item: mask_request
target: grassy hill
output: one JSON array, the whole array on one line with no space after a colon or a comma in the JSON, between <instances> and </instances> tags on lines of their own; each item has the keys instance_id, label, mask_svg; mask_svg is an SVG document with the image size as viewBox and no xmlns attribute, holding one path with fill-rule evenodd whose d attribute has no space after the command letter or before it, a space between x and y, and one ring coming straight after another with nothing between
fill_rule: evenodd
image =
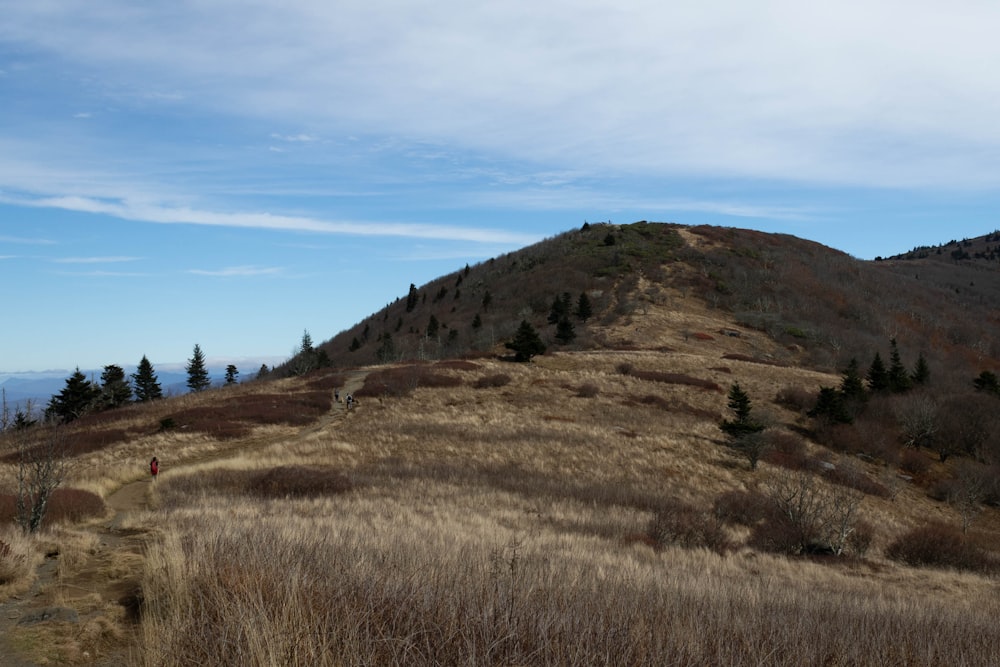
<instances>
[{"instance_id":1,"label":"grassy hill","mask_svg":"<svg viewBox=\"0 0 1000 667\"><path fill-rule=\"evenodd\" d=\"M0 489L17 490L17 450L60 437L73 463L47 529L35 537L0 531L0 654L19 656L23 664L567 664L887 665L989 664L1000 651L997 592L1000 537L997 484L996 397L972 386L979 373L996 369L996 272L987 259L942 261L935 255L864 262L808 241L742 230L639 223L589 226L435 280L400 299L320 345L333 365L288 378L296 359L266 380L92 415L59 429L3 434ZM851 421L811 415L822 388L840 388L851 357L864 375L877 352L889 367L895 350L909 377L922 355L931 371L921 384L845 403ZM548 313L563 293L588 295L594 310L567 345L559 343ZM735 443L722 432L735 384L747 393L756 422L768 427L759 437ZM523 319L534 325L550 349L529 363L511 363L503 346ZM46 608L75 611L30 624L16 622ZM358 397L353 411L333 400L333 390ZM153 485L145 468L155 453L163 472ZM438 335L425 335L433 314Z\"/></svg>"}]
</instances>

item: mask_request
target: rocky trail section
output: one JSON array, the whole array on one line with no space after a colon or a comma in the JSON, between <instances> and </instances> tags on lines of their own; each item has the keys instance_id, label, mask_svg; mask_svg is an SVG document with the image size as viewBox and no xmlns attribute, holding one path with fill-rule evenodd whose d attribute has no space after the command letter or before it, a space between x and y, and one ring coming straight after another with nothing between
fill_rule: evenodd
<instances>
[{"instance_id":1,"label":"rocky trail section","mask_svg":"<svg viewBox=\"0 0 1000 667\"><path fill-rule=\"evenodd\" d=\"M135 650L141 604L141 579L145 546L153 533L149 530L122 527L134 523L125 519L148 510L152 479L143 479L122 486L106 498L109 515L100 520L72 527L90 546L79 563L63 564L64 557L54 545L36 571L36 578L29 590L0 602L0 667L35 667L65 664L116 667L140 663ZM347 412L343 397L358 390L363 384L366 373L357 371L349 374L341 391L342 398L321 419L299 430L299 439L334 428ZM251 438L214 452L210 456L193 458L171 466L171 471L211 461L246 455L249 451L271 445L272 440Z\"/></svg>"}]
</instances>

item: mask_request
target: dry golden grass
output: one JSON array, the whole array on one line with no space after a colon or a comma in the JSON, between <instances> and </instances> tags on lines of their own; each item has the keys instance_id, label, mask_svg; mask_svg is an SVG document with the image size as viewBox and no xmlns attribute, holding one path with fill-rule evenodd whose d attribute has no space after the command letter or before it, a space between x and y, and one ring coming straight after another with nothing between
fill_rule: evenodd
<instances>
[{"instance_id":1,"label":"dry golden grass","mask_svg":"<svg viewBox=\"0 0 1000 667\"><path fill-rule=\"evenodd\" d=\"M728 354L776 361L789 353L749 331L738 338L716 334L727 325L709 309L670 310L684 296L675 294L633 318L633 330L603 332L663 351L553 353L523 365L489 360L402 368L395 376L413 385L406 394L373 393L348 414L342 404L306 425L256 425L245 439L218 440L201 433L139 428L213 400L211 393L132 413L113 427L142 433L113 447L79 456L72 485L108 496L120 529L147 530L147 549L99 565L118 579L141 569L142 614L134 637L125 622L107 611L85 631L102 639L77 644L90 652L131 636L128 664L167 666L196 664L301 665L379 664L890 665L988 664L999 651L997 579L974 574L903 567L883 556L888 543L930 516L956 522L956 513L888 470L805 443L805 455L852 466L894 488L892 494L865 496L860 514L875 527L874 544L864 558L808 559L765 554L745 546L749 528L725 526L734 549L724 552L653 545L646 529L657 510L679 502L707 512L723 492L759 489L779 469L765 460L756 473L725 444L717 420L726 414L726 389L738 380L760 410L788 432L802 425L802 416L772 401L787 386L814 391L838 377L792 367L723 358ZM47 536L77 550L65 559L66 578L90 566L87 542L64 530ZM130 485L143 499L126 506L112 491L149 476L145 465L154 453L164 465L156 484ZM267 396L317 389L302 380L238 390ZM289 495L263 498L252 482L273 472ZM333 489L310 483L314 472L345 474L351 484ZM976 530L1000 534L996 510L985 510ZM329 385L360 389L360 374ZM77 603L95 611L108 601L103 597ZM648 374L624 374L622 364ZM432 372L435 387L419 385Z\"/></svg>"}]
</instances>

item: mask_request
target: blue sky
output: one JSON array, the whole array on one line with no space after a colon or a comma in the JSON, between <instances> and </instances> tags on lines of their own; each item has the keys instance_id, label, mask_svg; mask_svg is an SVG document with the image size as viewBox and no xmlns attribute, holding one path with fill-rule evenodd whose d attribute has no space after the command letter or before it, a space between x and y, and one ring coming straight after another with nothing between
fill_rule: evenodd
<instances>
[{"instance_id":1,"label":"blue sky","mask_svg":"<svg viewBox=\"0 0 1000 667\"><path fill-rule=\"evenodd\" d=\"M0 276L4 285L0 372L134 365L145 353L155 365L184 362L198 342L210 360L255 364L288 358L306 329L319 343L429 279L592 221L663 221L745 227L809 238L864 259L996 230L1000 172L1000 79L993 70L1000 57L1000 6L984 2L844 1L827 6L791 1L669 3L637 1L267 1L0 0Z\"/></svg>"}]
</instances>

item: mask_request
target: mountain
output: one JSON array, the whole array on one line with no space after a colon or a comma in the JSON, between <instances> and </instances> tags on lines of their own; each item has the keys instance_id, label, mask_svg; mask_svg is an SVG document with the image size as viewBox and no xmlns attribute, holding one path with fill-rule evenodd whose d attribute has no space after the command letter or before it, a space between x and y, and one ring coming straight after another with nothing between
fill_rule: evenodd
<instances>
[{"instance_id":1,"label":"mountain","mask_svg":"<svg viewBox=\"0 0 1000 667\"><path fill-rule=\"evenodd\" d=\"M996 370L1000 351L997 307L1000 303L999 233L942 245L940 251L922 250L875 261L861 261L837 250L795 237L731 228L642 222L627 225L591 224L472 266L464 267L405 293L382 309L319 346L336 366L354 366L401 359L436 359L452 356L499 353L523 319L534 326L551 349L581 350L623 347L654 348L672 343L642 322L651 305L698 300L730 317L733 324L766 334L777 347L766 351L773 361L827 371L840 368L852 357L866 362L891 339L914 355L933 352L939 370L965 377L985 369ZM549 321L553 303L565 293L574 305L582 292L588 295L595 316L574 324L576 339L562 346L556 337L557 324Z\"/></svg>"}]
</instances>

